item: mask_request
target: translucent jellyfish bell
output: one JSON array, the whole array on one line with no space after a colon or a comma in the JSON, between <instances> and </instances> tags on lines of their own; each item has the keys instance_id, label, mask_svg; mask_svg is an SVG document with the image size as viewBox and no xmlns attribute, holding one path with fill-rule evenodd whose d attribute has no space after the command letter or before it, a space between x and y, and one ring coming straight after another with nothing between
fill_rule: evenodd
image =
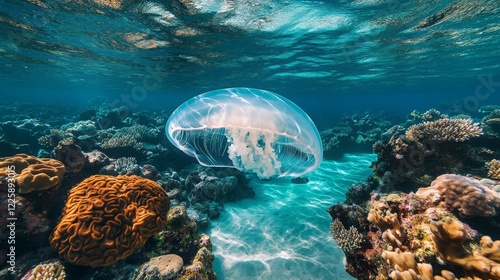
<instances>
[{"instance_id":1,"label":"translucent jellyfish bell","mask_svg":"<svg viewBox=\"0 0 500 280\"><path fill-rule=\"evenodd\" d=\"M166 135L173 144L188 155L195 157L202 165L214 167L234 167L242 171L255 173L261 178L267 178L275 176L282 177L286 176L299 177L316 169L322 161L323 149L319 133L309 116L301 109L289 100L283 97L268 91L249 88L228 88L205 93L188 100L176 109L169 118L166 125Z\"/></svg>"}]
</instances>

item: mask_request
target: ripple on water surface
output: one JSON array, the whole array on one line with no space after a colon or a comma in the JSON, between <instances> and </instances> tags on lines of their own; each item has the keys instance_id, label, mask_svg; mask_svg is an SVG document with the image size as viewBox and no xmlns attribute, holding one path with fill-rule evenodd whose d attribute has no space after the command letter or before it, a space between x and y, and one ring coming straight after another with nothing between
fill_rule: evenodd
<instances>
[{"instance_id":1,"label":"ripple on water surface","mask_svg":"<svg viewBox=\"0 0 500 280\"><path fill-rule=\"evenodd\" d=\"M335 243L329 232L331 219L326 209L335 203L344 200L346 190L350 185L366 178L370 173L370 163L377 158L372 154L358 154L356 155L346 155L342 161L324 161L319 169L309 175L309 182L305 184L291 184L289 179L276 179L269 181L263 181L253 177L250 184L256 192L255 198L227 204L224 212L219 219L213 222L209 232L212 239L215 257L214 268L219 279L274 279L354 279L344 271L344 253Z\"/></svg>"}]
</instances>

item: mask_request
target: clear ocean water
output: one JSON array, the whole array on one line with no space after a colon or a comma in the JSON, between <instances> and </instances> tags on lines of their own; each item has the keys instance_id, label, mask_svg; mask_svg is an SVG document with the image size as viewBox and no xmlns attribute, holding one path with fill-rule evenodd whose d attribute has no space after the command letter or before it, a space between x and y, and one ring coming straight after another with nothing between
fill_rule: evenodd
<instances>
[{"instance_id":1,"label":"clear ocean water","mask_svg":"<svg viewBox=\"0 0 500 280\"><path fill-rule=\"evenodd\" d=\"M344 271L344 253L335 243L329 231L331 219L326 209L335 203L342 202L345 198L345 193L350 185L359 182L370 174L370 163L377 158L372 154L357 154L355 155L346 155L342 161L324 161L320 168L308 176L310 181L306 184L294 185L285 179L263 182L255 178L250 182L256 193L255 198L226 205L226 210L218 220L213 223L208 233L212 239L216 259L214 267L219 279L354 279Z\"/></svg>"},{"instance_id":2,"label":"clear ocean water","mask_svg":"<svg viewBox=\"0 0 500 280\"><path fill-rule=\"evenodd\" d=\"M474 114L480 106L500 103L500 2L488 0L457 1L411 0L335 0L329 1L309 0L287 1L255 0L180 0L164 1L136 0L1 0L0 5L0 95L3 106L21 103L84 107L105 104L111 108L126 106L135 111L164 110L167 115L187 99L207 91L231 87L249 87L269 90L287 97L307 112L320 130L333 127L342 116L367 111L385 111L404 117L414 110L438 109L446 113ZM325 209L342 200L349 185L368 177L370 162L376 158L374 154L348 154L340 161L326 161L311 175L307 184L293 185L284 180L263 181L252 177L251 184L256 193L255 198L227 204L221 217L213 222L208 232L212 238L216 257L214 267L220 279L351 279L343 270L343 253L334 243L329 231L330 218Z\"/></svg>"}]
</instances>

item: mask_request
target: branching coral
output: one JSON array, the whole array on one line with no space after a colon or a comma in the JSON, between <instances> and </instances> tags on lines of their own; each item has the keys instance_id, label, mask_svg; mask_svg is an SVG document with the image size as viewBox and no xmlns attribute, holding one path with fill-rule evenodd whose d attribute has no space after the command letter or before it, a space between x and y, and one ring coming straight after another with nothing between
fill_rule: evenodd
<instances>
[{"instance_id":1,"label":"branching coral","mask_svg":"<svg viewBox=\"0 0 500 280\"><path fill-rule=\"evenodd\" d=\"M65 132L65 131L57 129L50 129L50 134L41 136L38 140L39 144L46 148L52 148L56 146L61 141L67 139L71 139L73 136L73 134Z\"/></svg>"},{"instance_id":2,"label":"branching coral","mask_svg":"<svg viewBox=\"0 0 500 280\"><path fill-rule=\"evenodd\" d=\"M18 192L21 194L53 188L59 186L66 170L62 162L54 159L46 158L39 158L23 154L18 154L11 157L6 157L0 158L0 177L7 177L11 171L15 171L14 178L18 187ZM13 166L14 170L10 171Z\"/></svg>"},{"instance_id":3,"label":"branching coral","mask_svg":"<svg viewBox=\"0 0 500 280\"><path fill-rule=\"evenodd\" d=\"M127 257L137 248L143 246L149 237L159 232L167 224L167 215L170 204L167 194L160 186L153 181L136 176L117 176L93 175L71 189L60 219L51 236L50 241L52 249L62 255L68 262L79 265L92 266L105 266Z\"/></svg>"},{"instance_id":4,"label":"branching coral","mask_svg":"<svg viewBox=\"0 0 500 280\"><path fill-rule=\"evenodd\" d=\"M422 140L443 141L462 142L472 138L480 136L483 133L479 123L473 123L471 119L439 119L439 120L412 125L408 129L405 134L407 139L418 141Z\"/></svg>"},{"instance_id":5,"label":"branching coral","mask_svg":"<svg viewBox=\"0 0 500 280\"><path fill-rule=\"evenodd\" d=\"M394 280L429 280L433 279L433 272L431 264L420 263L416 263L413 253L409 252L403 252L397 248L394 252L390 251L384 251L381 256L388 261L388 263L395 269L390 273L390 277Z\"/></svg>"},{"instance_id":6,"label":"branching coral","mask_svg":"<svg viewBox=\"0 0 500 280\"><path fill-rule=\"evenodd\" d=\"M486 165L488 169L488 176L494 179L500 179L500 160L498 160L494 159L487 163Z\"/></svg>"},{"instance_id":7,"label":"branching coral","mask_svg":"<svg viewBox=\"0 0 500 280\"><path fill-rule=\"evenodd\" d=\"M146 126L142 125L133 125L133 126L121 128L114 135L114 137L119 137L130 136L136 139L137 140L153 140L157 138L160 133L159 129L150 128Z\"/></svg>"},{"instance_id":8,"label":"branching coral","mask_svg":"<svg viewBox=\"0 0 500 280\"><path fill-rule=\"evenodd\" d=\"M388 211L383 215L379 212L371 208L367 220L374 224L381 229L383 238L387 243L391 245L391 249L396 248L407 249L403 244L405 237L404 233L401 229L401 225L396 213L392 213Z\"/></svg>"},{"instance_id":9,"label":"branching coral","mask_svg":"<svg viewBox=\"0 0 500 280\"><path fill-rule=\"evenodd\" d=\"M473 217L475 216L488 217L497 215L496 209L500 207L500 194L494 191L481 181L476 179L454 174L445 174L437 177L432 183L430 187L425 188L421 188L417 191L416 195L424 199L433 197L433 200L444 200L449 208L457 211L466 216Z\"/></svg>"},{"instance_id":10,"label":"branching coral","mask_svg":"<svg viewBox=\"0 0 500 280\"><path fill-rule=\"evenodd\" d=\"M480 244L480 250L476 250L471 253L466 250L463 244L467 237L467 233L462 223L455 219L448 218L443 221L439 221L431 223L431 229L434 236L435 245L441 258L447 263L457 265L465 269L467 276L472 277L477 277L480 279L500 279L500 241L493 242L488 236L482 236Z\"/></svg>"},{"instance_id":11,"label":"branching coral","mask_svg":"<svg viewBox=\"0 0 500 280\"><path fill-rule=\"evenodd\" d=\"M360 247L360 243L363 241L364 237L362 234L360 234L356 228L352 226L348 229L345 228L339 219L335 219L332 224L330 228L332 234L340 248L347 254L350 254L354 252L354 250Z\"/></svg>"},{"instance_id":12,"label":"branching coral","mask_svg":"<svg viewBox=\"0 0 500 280\"><path fill-rule=\"evenodd\" d=\"M121 148L132 148L138 151L141 150L143 146L142 143L138 142L136 138L132 136L128 135L129 136L120 136L116 137L114 136L111 138L107 140L102 143L102 148L104 149Z\"/></svg>"}]
</instances>

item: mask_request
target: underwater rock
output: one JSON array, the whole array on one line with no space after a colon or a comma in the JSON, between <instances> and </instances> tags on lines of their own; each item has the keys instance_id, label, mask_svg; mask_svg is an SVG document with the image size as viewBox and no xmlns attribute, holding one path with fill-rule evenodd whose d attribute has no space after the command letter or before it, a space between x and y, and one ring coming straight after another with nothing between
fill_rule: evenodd
<instances>
[{"instance_id":1,"label":"underwater rock","mask_svg":"<svg viewBox=\"0 0 500 280\"><path fill-rule=\"evenodd\" d=\"M79 117L79 121L95 120L97 116L97 114L96 110L92 109L88 110L87 110L80 113Z\"/></svg>"},{"instance_id":2,"label":"underwater rock","mask_svg":"<svg viewBox=\"0 0 500 280\"><path fill-rule=\"evenodd\" d=\"M181 257L177 255L173 254L169 254L152 258L146 263L141 267L138 273L133 279L140 280L164 280L175 279L180 273L183 267L183 261Z\"/></svg>"},{"instance_id":3,"label":"underwater rock","mask_svg":"<svg viewBox=\"0 0 500 280\"><path fill-rule=\"evenodd\" d=\"M297 177L292 179L292 183L297 184L305 184L309 182L309 179L306 177Z\"/></svg>"},{"instance_id":4,"label":"underwater rock","mask_svg":"<svg viewBox=\"0 0 500 280\"><path fill-rule=\"evenodd\" d=\"M0 138L0 156L4 156L3 157L21 153L30 154L32 153L31 149L30 149L29 145L17 145L10 142L4 139Z\"/></svg>"},{"instance_id":5,"label":"underwater rock","mask_svg":"<svg viewBox=\"0 0 500 280\"><path fill-rule=\"evenodd\" d=\"M104 166L110 163L110 160L108 156L102 152L97 150L93 150L93 151L84 154L86 158L88 165L89 168L94 170L99 169Z\"/></svg>"},{"instance_id":6,"label":"underwater rock","mask_svg":"<svg viewBox=\"0 0 500 280\"><path fill-rule=\"evenodd\" d=\"M233 201L245 198L253 197L255 195L252 189L248 185L248 181L242 172L233 168L214 168L204 167L200 165L196 165L189 173L185 180L185 188L184 190L188 192L190 197L194 198L195 202L204 201L215 201L220 202ZM202 186L206 186L207 190L203 190Z\"/></svg>"},{"instance_id":7,"label":"underwater rock","mask_svg":"<svg viewBox=\"0 0 500 280\"><path fill-rule=\"evenodd\" d=\"M154 235L146 245L146 249L149 251L153 251L155 255L175 254L181 256L185 263L191 263L199 248L197 240L198 240L198 228L196 222L188 216L185 206L173 206L169 211L167 215L167 223L160 233Z\"/></svg>"},{"instance_id":8,"label":"underwater rock","mask_svg":"<svg viewBox=\"0 0 500 280\"><path fill-rule=\"evenodd\" d=\"M146 164L141 167L141 176L155 181L161 179L161 174L160 176L159 172L155 166L148 164Z\"/></svg>"},{"instance_id":9,"label":"underwater rock","mask_svg":"<svg viewBox=\"0 0 500 280\"><path fill-rule=\"evenodd\" d=\"M84 154L79 146L74 143L72 139L68 139L60 142L53 152L54 158L63 162L66 168L66 173L78 173L82 171L86 167L87 163L87 158Z\"/></svg>"},{"instance_id":10,"label":"underwater rock","mask_svg":"<svg viewBox=\"0 0 500 280\"><path fill-rule=\"evenodd\" d=\"M7 192L7 185L0 181L0 235L0 250L7 251L9 236L12 236L8 218L15 218L15 229L16 255L18 257L25 253L29 252L43 246L48 246L47 242L51 229L46 212L40 210L38 211L28 199L20 195L17 195L16 200L15 209L13 212L9 211ZM45 200L45 207L50 206L49 200ZM2 261L0 265L4 265Z\"/></svg>"}]
</instances>

